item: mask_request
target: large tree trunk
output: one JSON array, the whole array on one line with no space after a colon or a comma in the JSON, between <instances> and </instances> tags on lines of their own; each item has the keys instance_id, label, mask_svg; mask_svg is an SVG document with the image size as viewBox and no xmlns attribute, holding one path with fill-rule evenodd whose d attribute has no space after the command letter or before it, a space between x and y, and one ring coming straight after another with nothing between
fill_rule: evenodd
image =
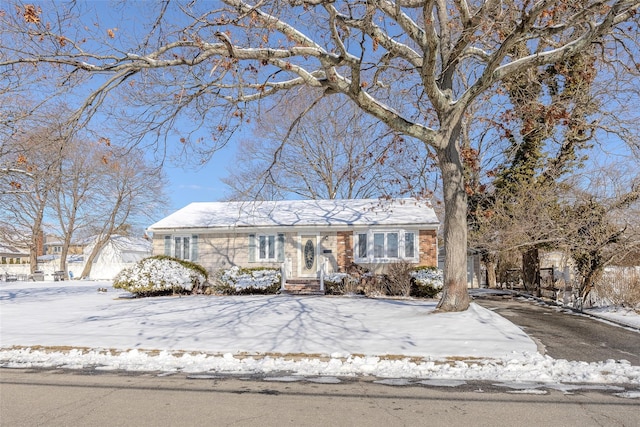
<instances>
[{"instance_id":1,"label":"large tree trunk","mask_svg":"<svg viewBox=\"0 0 640 427\"><path fill-rule=\"evenodd\" d=\"M68 275L67 266L67 260L71 244L72 234L75 227L75 217L71 217L67 225L62 247L59 266L59 270L64 271L66 276Z\"/></svg>"},{"instance_id":2,"label":"large tree trunk","mask_svg":"<svg viewBox=\"0 0 640 427\"><path fill-rule=\"evenodd\" d=\"M441 311L465 311L469 306L469 297L467 289L467 196L464 185L463 166L457 144L449 143L446 147L437 151L438 159L442 174L445 211L443 235L444 241L445 260L443 273L444 277L444 286L441 300L436 308Z\"/></svg>"},{"instance_id":3,"label":"large tree trunk","mask_svg":"<svg viewBox=\"0 0 640 427\"><path fill-rule=\"evenodd\" d=\"M63 245L60 257L59 266L59 270L65 272L65 278L67 274L67 270L66 268L67 264L68 252L68 246L63 244Z\"/></svg>"},{"instance_id":4,"label":"large tree trunk","mask_svg":"<svg viewBox=\"0 0 640 427\"><path fill-rule=\"evenodd\" d=\"M85 261L85 264L80 277L83 278L88 278L90 275L93 263L100 252L108 241L110 237L110 234L105 237L103 236L96 240L96 242L92 250L89 255Z\"/></svg>"},{"instance_id":5,"label":"large tree trunk","mask_svg":"<svg viewBox=\"0 0 640 427\"><path fill-rule=\"evenodd\" d=\"M497 276L496 278L497 261L496 263L497 258L496 253L488 252L482 255L482 260L484 263L486 271L486 276L487 284L488 288L494 289L497 288Z\"/></svg>"},{"instance_id":6,"label":"large tree trunk","mask_svg":"<svg viewBox=\"0 0 640 427\"><path fill-rule=\"evenodd\" d=\"M31 229L31 235L29 247L30 251L29 261L30 265L29 268L32 275L38 268L38 263L37 259L40 254L38 253L40 248L41 240L45 237L41 234L44 215L44 202L34 218L34 223Z\"/></svg>"}]
</instances>

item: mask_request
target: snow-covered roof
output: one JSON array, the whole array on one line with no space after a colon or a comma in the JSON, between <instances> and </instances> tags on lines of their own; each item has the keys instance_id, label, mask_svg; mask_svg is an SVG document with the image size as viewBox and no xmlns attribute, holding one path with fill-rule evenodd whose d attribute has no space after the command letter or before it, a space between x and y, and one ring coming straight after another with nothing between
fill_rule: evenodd
<instances>
[{"instance_id":1,"label":"snow-covered roof","mask_svg":"<svg viewBox=\"0 0 640 427\"><path fill-rule=\"evenodd\" d=\"M28 251L22 250L8 244L0 242L0 253L10 255L18 255L23 256L28 255Z\"/></svg>"},{"instance_id":2,"label":"snow-covered roof","mask_svg":"<svg viewBox=\"0 0 640 427\"><path fill-rule=\"evenodd\" d=\"M111 246L111 251L115 250L120 253L151 253L152 249L152 242L142 237L115 235L110 237L109 241L103 250L106 250L107 246ZM89 238L83 252L88 255L92 250L98 237L99 236L94 236Z\"/></svg>"},{"instance_id":3,"label":"snow-covered roof","mask_svg":"<svg viewBox=\"0 0 640 427\"><path fill-rule=\"evenodd\" d=\"M434 228L438 226L439 222L433 209L428 202L409 199L380 200L376 199L342 199L340 200L303 200L244 202L202 202L192 203L150 226L148 230L222 228L301 226L305 227L332 226L410 225Z\"/></svg>"}]
</instances>

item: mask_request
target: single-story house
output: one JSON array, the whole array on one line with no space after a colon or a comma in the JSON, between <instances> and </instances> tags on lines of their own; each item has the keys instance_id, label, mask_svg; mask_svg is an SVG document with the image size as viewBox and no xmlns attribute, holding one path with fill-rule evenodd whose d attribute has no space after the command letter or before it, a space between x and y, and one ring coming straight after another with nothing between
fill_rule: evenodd
<instances>
[{"instance_id":1,"label":"single-story house","mask_svg":"<svg viewBox=\"0 0 640 427\"><path fill-rule=\"evenodd\" d=\"M196 262L211 272L232 266L249 267L283 267L287 277L312 279L319 277L321 268L325 273L344 271L354 263L379 272L390 263L404 260L419 266L437 266L437 233L439 222L433 208L426 202L413 199L380 200L376 199L353 200L309 200L230 202L206 202L192 203L150 226L148 231L153 233L153 251L155 255L164 254Z\"/></svg>"}]
</instances>

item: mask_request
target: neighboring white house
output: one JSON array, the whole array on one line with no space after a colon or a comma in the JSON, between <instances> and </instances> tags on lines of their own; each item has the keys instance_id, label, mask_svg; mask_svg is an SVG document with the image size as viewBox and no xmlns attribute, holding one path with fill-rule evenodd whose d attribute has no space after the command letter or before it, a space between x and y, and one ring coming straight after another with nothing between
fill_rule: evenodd
<instances>
[{"instance_id":1,"label":"neighboring white house","mask_svg":"<svg viewBox=\"0 0 640 427\"><path fill-rule=\"evenodd\" d=\"M321 267L325 272L344 271L353 264L363 265L376 271L382 271L388 263L404 261L423 266L437 266L437 233L439 222L433 209L427 202L410 199L381 200L368 199L364 200L296 200L288 201L192 203L147 228L153 235L154 254L164 254L197 262L211 272L236 265L243 267L279 267L286 264L287 275L296 278L318 278Z\"/></svg>"},{"instance_id":2,"label":"neighboring white house","mask_svg":"<svg viewBox=\"0 0 640 427\"><path fill-rule=\"evenodd\" d=\"M91 269L90 278L94 280L111 280L124 268L132 266L141 259L151 256L152 250L152 244L150 240L145 238L140 237L122 236L116 235L111 237L95 259ZM83 249L83 258L86 261L95 244L95 239ZM85 263L83 262L77 272L73 272L76 276L81 273Z\"/></svg>"}]
</instances>

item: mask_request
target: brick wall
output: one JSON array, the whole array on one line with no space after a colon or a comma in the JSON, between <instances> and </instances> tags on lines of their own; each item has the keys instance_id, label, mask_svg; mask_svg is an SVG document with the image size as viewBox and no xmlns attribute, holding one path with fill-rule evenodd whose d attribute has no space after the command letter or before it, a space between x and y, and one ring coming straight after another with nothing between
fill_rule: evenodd
<instances>
[{"instance_id":1,"label":"brick wall","mask_svg":"<svg viewBox=\"0 0 640 427\"><path fill-rule=\"evenodd\" d=\"M419 266L437 266L437 238L435 230L420 230L419 235L419 249L420 259Z\"/></svg>"},{"instance_id":2,"label":"brick wall","mask_svg":"<svg viewBox=\"0 0 640 427\"><path fill-rule=\"evenodd\" d=\"M353 233L349 231L343 232L337 232L337 261L338 271L345 271L346 267L352 264L354 259L353 256Z\"/></svg>"}]
</instances>

